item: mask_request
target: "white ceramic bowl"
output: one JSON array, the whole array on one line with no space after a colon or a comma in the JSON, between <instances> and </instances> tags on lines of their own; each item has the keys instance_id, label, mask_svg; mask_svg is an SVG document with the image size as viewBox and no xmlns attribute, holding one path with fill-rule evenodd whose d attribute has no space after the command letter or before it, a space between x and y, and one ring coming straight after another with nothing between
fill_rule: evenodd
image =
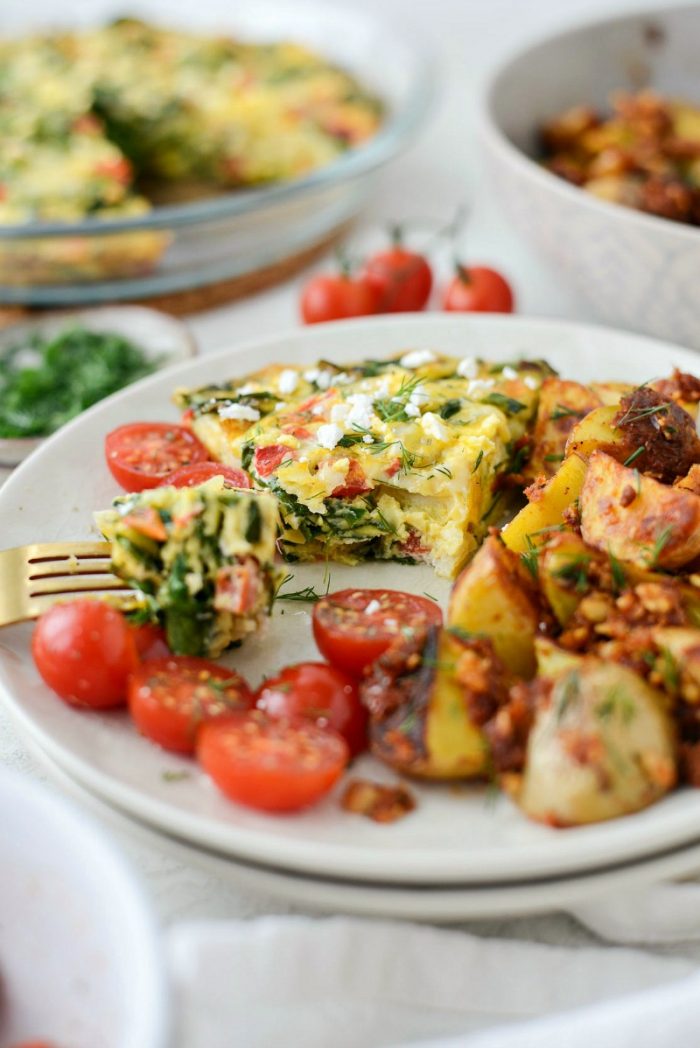
<instances>
[{"instance_id":1,"label":"white ceramic bowl","mask_svg":"<svg viewBox=\"0 0 700 1048\"><path fill-rule=\"evenodd\" d=\"M62 798L19 775L0 768L0 1045L39 1040L72 1048L165 1048L167 1035L167 1000L164 963L154 921L137 883L121 857L93 823Z\"/></svg>"},{"instance_id":2,"label":"white ceramic bowl","mask_svg":"<svg viewBox=\"0 0 700 1048\"><path fill-rule=\"evenodd\" d=\"M535 161L536 131L543 120L579 102L605 107L610 92L618 88L636 89L645 86L700 102L700 65L697 46L700 39L700 6L658 9L592 22L548 38L516 53L496 70L485 89L482 101L481 137L496 189L513 221L533 249L541 253L582 297L600 318L619 326L661 337L700 349L700 296L697 291L700 272L700 229L646 214L603 201L546 171Z\"/></svg>"},{"instance_id":3,"label":"white ceramic bowl","mask_svg":"<svg viewBox=\"0 0 700 1048\"><path fill-rule=\"evenodd\" d=\"M180 320L154 309L138 306L106 306L101 308L72 311L67 310L50 312L36 319L11 325L0 330L0 367L4 351L18 344L28 342L33 335L51 338L73 325L85 327L91 331L116 333L132 341L141 348L148 360L158 360L158 369L186 360L197 354L197 345L188 327ZM16 466L44 441L47 437L27 437L23 438L0 438L0 468Z\"/></svg>"}]
</instances>

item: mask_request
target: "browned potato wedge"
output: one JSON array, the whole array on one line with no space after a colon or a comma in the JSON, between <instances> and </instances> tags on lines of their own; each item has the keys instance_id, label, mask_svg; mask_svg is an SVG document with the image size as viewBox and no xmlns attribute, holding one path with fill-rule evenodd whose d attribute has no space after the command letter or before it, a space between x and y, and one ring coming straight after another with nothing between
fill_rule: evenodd
<instances>
[{"instance_id":1,"label":"browned potato wedge","mask_svg":"<svg viewBox=\"0 0 700 1048\"><path fill-rule=\"evenodd\" d=\"M600 406L592 411L573 427L567 441L565 451L566 455L577 454L587 459L594 450L603 449L614 455L616 445L621 445L624 440L624 432L615 429L613 421L619 409L619 405Z\"/></svg>"},{"instance_id":2,"label":"browned potato wedge","mask_svg":"<svg viewBox=\"0 0 700 1048\"><path fill-rule=\"evenodd\" d=\"M556 473L564 456L568 436L577 422L602 403L600 397L583 384L549 377L542 385L536 420L533 432L533 451L527 467L526 475L533 478L541 474L549 477Z\"/></svg>"},{"instance_id":3,"label":"browned potato wedge","mask_svg":"<svg viewBox=\"0 0 700 1048\"><path fill-rule=\"evenodd\" d=\"M534 640L540 618L532 579L517 555L505 547L498 538L491 535L457 579L453 587L447 614L447 624L471 634L485 635L492 640L496 653L516 676L530 678L535 669Z\"/></svg>"},{"instance_id":4,"label":"browned potato wedge","mask_svg":"<svg viewBox=\"0 0 700 1048\"><path fill-rule=\"evenodd\" d=\"M676 481L674 486L690 491L697 495L700 495L700 464L696 464L692 466L687 474Z\"/></svg>"},{"instance_id":5,"label":"browned potato wedge","mask_svg":"<svg viewBox=\"0 0 700 1048\"><path fill-rule=\"evenodd\" d=\"M598 822L640 810L660 799L677 782L675 733L663 696L629 669L588 656L554 679L550 698L541 703L529 738L525 769L517 802L530 818L556 826L570 826Z\"/></svg>"},{"instance_id":6,"label":"browned potato wedge","mask_svg":"<svg viewBox=\"0 0 700 1048\"><path fill-rule=\"evenodd\" d=\"M528 492L529 502L502 531L502 539L507 547L517 553L525 553L535 546L541 545L552 531L562 527L564 513L578 498L582 487L587 467L586 461L576 454L572 454L564 460L556 474L542 487L533 487Z\"/></svg>"},{"instance_id":7,"label":"browned potato wedge","mask_svg":"<svg viewBox=\"0 0 700 1048\"><path fill-rule=\"evenodd\" d=\"M483 734L470 713L470 698L482 698L490 707L499 691L506 697L508 683L502 666L494 662L492 650L485 657L477 656L479 665L471 667L485 691L483 696L475 696L472 688L461 680L460 664L466 650L471 651L471 646L445 630L432 629L426 639L409 639L391 649L375 663L371 674L360 685L361 698L370 715L370 748L375 755L393 767L407 774L430 779L474 778L484 775L488 766L488 750ZM474 641L477 648L488 642Z\"/></svg>"},{"instance_id":8,"label":"browned potato wedge","mask_svg":"<svg viewBox=\"0 0 700 1048\"><path fill-rule=\"evenodd\" d=\"M572 533L561 533L551 537L539 559L539 584L545 598L560 625L565 628L576 611L588 587L587 569L593 556L598 553L590 550L579 535Z\"/></svg>"},{"instance_id":9,"label":"browned potato wedge","mask_svg":"<svg viewBox=\"0 0 700 1048\"><path fill-rule=\"evenodd\" d=\"M700 553L700 497L681 488L668 486L625 467L603 451L594 451L590 458L589 466L580 496L581 532L585 542L604 552L610 552L619 559L647 568L677 569L694 560Z\"/></svg>"},{"instance_id":10,"label":"browned potato wedge","mask_svg":"<svg viewBox=\"0 0 700 1048\"><path fill-rule=\"evenodd\" d=\"M559 647L556 643L546 636L538 636L535 641L535 648L537 664L537 676L554 679L567 672L578 667L581 662L582 656Z\"/></svg>"},{"instance_id":11,"label":"browned potato wedge","mask_svg":"<svg viewBox=\"0 0 700 1048\"><path fill-rule=\"evenodd\" d=\"M652 631L653 640L662 655L657 669L663 685L670 694L681 692L685 700L694 704L700 702L700 630L684 627L659 627Z\"/></svg>"},{"instance_id":12,"label":"browned potato wedge","mask_svg":"<svg viewBox=\"0 0 700 1048\"><path fill-rule=\"evenodd\" d=\"M592 382L589 387L600 399L601 404L608 406L613 405L618 406L622 397L632 391L634 387L630 383L616 382Z\"/></svg>"}]
</instances>

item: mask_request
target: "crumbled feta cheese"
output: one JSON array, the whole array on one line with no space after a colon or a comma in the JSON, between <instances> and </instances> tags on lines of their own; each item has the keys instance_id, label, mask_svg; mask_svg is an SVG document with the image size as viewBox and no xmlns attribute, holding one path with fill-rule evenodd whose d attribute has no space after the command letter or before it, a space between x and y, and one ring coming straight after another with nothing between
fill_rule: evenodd
<instances>
[{"instance_id":1,"label":"crumbled feta cheese","mask_svg":"<svg viewBox=\"0 0 700 1048\"><path fill-rule=\"evenodd\" d=\"M372 444L373 442L373 438L371 434L365 434L362 439L364 443L368 444Z\"/></svg>"},{"instance_id":2,"label":"crumbled feta cheese","mask_svg":"<svg viewBox=\"0 0 700 1048\"><path fill-rule=\"evenodd\" d=\"M313 405L311 409L311 414L315 416L319 416L325 413L326 406L322 403L318 403Z\"/></svg>"},{"instance_id":3,"label":"crumbled feta cheese","mask_svg":"<svg viewBox=\"0 0 700 1048\"><path fill-rule=\"evenodd\" d=\"M298 373L291 369L284 369L279 376L278 387L280 394L287 395L294 393L297 388L299 381Z\"/></svg>"},{"instance_id":4,"label":"crumbled feta cheese","mask_svg":"<svg viewBox=\"0 0 700 1048\"><path fill-rule=\"evenodd\" d=\"M372 615L381 609L381 603L377 600L373 598L366 606L364 610L364 614L368 615Z\"/></svg>"},{"instance_id":5,"label":"crumbled feta cheese","mask_svg":"<svg viewBox=\"0 0 700 1048\"><path fill-rule=\"evenodd\" d=\"M304 379L310 383L314 383L318 377L319 373L319 369L317 367L306 370L303 375Z\"/></svg>"},{"instance_id":6,"label":"crumbled feta cheese","mask_svg":"<svg viewBox=\"0 0 700 1048\"><path fill-rule=\"evenodd\" d=\"M321 390L327 390L333 383L335 378L335 374L329 370L320 370L315 380L317 387Z\"/></svg>"},{"instance_id":7,"label":"crumbled feta cheese","mask_svg":"<svg viewBox=\"0 0 700 1048\"><path fill-rule=\"evenodd\" d=\"M238 388L237 393L243 396L256 392L257 390L256 384L252 383L247 383L242 386Z\"/></svg>"},{"instance_id":8,"label":"crumbled feta cheese","mask_svg":"<svg viewBox=\"0 0 700 1048\"><path fill-rule=\"evenodd\" d=\"M441 441L446 442L449 438L449 432L437 414L430 412L426 412L421 419L421 425L425 433L429 436Z\"/></svg>"},{"instance_id":9,"label":"crumbled feta cheese","mask_svg":"<svg viewBox=\"0 0 700 1048\"><path fill-rule=\"evenodd\" d=\"M405 368L413 370L435 361L435 354L430 350L414 350L402 356L400 360L400 365Z\"/></svg>"},{"instance_id":10,"label":"crumbled feta cheese","mask_svg":"<svg viewBox=\"0 0 700 1048\"><path fill-rule=\"evenodd\" d=\"M423 387L419 386L409 395L409 402L419 407L425 405L430 399L430 397Z\"/></svg>"},{"instance_id":11,"label":"crumbled feta cheese","mask_svg":"<svg viewBox=\"0 0 700 1048\"><path fill-rule=\"evenodd\" d=\"M457 367L457 373L462 377L472 379L476 378L478 374L478 363L475 357L464 357L459 363Z\"/></svg>"},{"instance_id":12,"label":"crumbled feta cheese","mask_svg":"<svg viewBox=\"0 0 700 1048\"><path fill-rule=\"evenodd\" d=\"M330 421L336 423L340 423L346 420L350 410L350 407L347 403L342 402L332 405L330 412Z\"/></svg>"},{"instance_id":13,"label":"crumbled feta cheese","mask_svg":"<svg viewBox=\"0 0 700 1048\"><path fill-rule=\"evenodd\" d=\"M343 431L340 426L334 423L329 423L319 427L316 434L318 444L323 447L330 450L336 447L338 443L344 435Z\"/></svg>"},{"instance_id":14,"label":"crumbled feta cheese","mask_svg":"<svg viewBox=\"0 0 700 1048\"><path fill-rule=\"evenodd\" d=\"M419 407L415 404L408 402L405 407L405 414L410 417L419 417L421 413Z\"/></svg>"},{"instance_id":15,"label":"crumbled feta cheese","mask_svg":"<svg viewBox=\"0 0 700 1048\"><path fill-rule=\"evenodd\" d=\"M376 420L373 410L373 399L370 395L361 393L349 395L346 402L350 407L346 420L348 425L354 427L358 427L362 429L369 429Z\"/></svg>"},{"instance_id":16,"label":"crumbled feta cheese","mask_svg":"<svg viewBox=\"0 0 700 1048\"><path fill-rule=\"evenodd\" d=\"M223 419L230 419L250 421L258 421L261 417L260 413L257 409L241 404L230 404L228 405L223 405L219 408L218 413L219 417Z\"/></svg>"},{"instance_id":17,"label":"crumbled feta cheese","mask_svg":"<svg viewBox=\"0 0 700 1048\"><path fill-rule=\"evenodd\" d=\"M504 379L509 380L514 380L518 378L518 373L515 369L508 365L506 365L502 370L501 374Z\"/></svg>"},{"instance_id":18,"label":"crumbled feta cheese","mask_svg":"<svg viewBox=\"0 0 700 1048\"><path fill-rule=\"evenodd\" d=\"M278 412L283 409L287 406L284 402L280 401L275 404L274 411Z\"/></svg>"},{"instance_id":19,"label":"crumbled feta cheese","mask_svg":"<svg viewBox=\"0 0 700 1048\"><path fill-rule=\"evenodd\" d=\"M335 375L335 383L342 385L347 384L352 381L352 376L345 372L341 372Z\"/></svg>"},{"instance_id":20,"label":"crumbled feta cheese","mask_svg":"<svg viewBox=\"0 0 700 1048\"><path fill-rule=\"evenodd\" d=\"M493 379L474 379L469 382L467 389L467 396L477 398L486 395L493 387L495 383Z\"/></svg>"},{"instance_id":21,"label":"crumbled feta cheese","mask_svg":"<svg viewBox=\"0 0 700 1048\"><path fill-rule=\"evenodd\" d=\"M526 387L532 390L538 389L539 384L537 379L533 376L528 375L524 377L523 381Z\"/></svg>"}]
</instances>

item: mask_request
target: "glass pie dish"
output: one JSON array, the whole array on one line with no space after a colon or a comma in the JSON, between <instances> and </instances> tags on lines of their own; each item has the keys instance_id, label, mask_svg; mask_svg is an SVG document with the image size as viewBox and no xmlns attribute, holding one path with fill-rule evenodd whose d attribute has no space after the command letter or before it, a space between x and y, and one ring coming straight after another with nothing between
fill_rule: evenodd
<instances>
[{"instance_id":1,"label":"glass pie dish","mask_svg":"<svg viewBox=\"0 0 700 1048\"><path fill-rule=\"evenodd\" d=\"M70 222L38 221L0 225L0 302L36 306L88 305L107 301L141 299L206 286L270 267L323 242L357 213L372 192L378 170L405 147L420 125L430 105L434 79L431 58L419 47L365 14L313 3L292 5L265 0L231 9L219 0L209 0L175 14L169 0L141 0L133 14L149 22L200 32L214 32L261 43L288 39L306 45L346 70L381 99L386 111L377 133L327 165L294 180L273 182L263 187L222 192L202 199L160 204L145 213L107 219L94 217ZM105 24L115 15L111 0L96 0L71 12L69 19L54 18L59 29ZM3 36L51 29L44 11L14 10L3 23Z\"/></svg>"}]
</instances>

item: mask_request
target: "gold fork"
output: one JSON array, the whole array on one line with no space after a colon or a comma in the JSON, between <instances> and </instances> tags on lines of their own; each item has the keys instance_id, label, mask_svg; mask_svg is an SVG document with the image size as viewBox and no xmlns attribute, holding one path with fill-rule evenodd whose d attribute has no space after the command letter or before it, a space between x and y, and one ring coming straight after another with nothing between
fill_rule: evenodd
<instances>
[{"instance_id":1,"label":"gold fork","mask_svg":"<svg viewBox=\"0 0 700 1048\"><path fill-rule=\"evenodd\" d=\"M110 545L105 542L69 542L36 544L0 551L0 626L38 617L57 601L112 594L116 603L120 602L120 595L133 593L126 583L110 572Z\"/></svg>"}]
</instances>

